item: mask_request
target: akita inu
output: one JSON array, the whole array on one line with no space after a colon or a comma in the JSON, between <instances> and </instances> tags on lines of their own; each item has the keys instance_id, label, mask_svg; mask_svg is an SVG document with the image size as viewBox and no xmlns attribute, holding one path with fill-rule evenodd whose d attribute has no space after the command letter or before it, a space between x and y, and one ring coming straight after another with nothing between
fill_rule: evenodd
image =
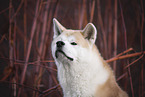
<instances>
[{"instance_id":1,"label":"akita inu","mask_svg":"<svg viewBox=\"0 0 145 97\"><path fill-rule=\"evenodd\" d=\"M110 67L101 56L97 48L94 43L95 43L96 38L97 34L97 31L95 27L92 23L87 24L87 26L82 30L73 30L67 29L60 24L56 19L53 19L54 33L54 35L52 43L52 54L54 58L58 71L58 79L61 86L63 90L64 97L128 97L128 95L120 88L116 82L113 72Z\"/></svg>"}]
</instances>

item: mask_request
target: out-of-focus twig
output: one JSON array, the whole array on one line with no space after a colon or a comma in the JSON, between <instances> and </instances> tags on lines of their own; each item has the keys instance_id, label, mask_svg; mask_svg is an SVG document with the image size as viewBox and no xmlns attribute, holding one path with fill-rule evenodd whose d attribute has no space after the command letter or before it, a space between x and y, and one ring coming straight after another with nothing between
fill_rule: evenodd
<instances>
[{"instance_id":1,"label":"out-of-focus twig","mask_svg":"<svg viewBox=\"0 0 145 97\"><path fill-rule=\"evenodd\" d=\"M141 54L145 54L145 50L144 52L141 52L130 54L125 55L116 57L106 60L106 62L109 62L107 63L112 62L117 60L129 58L141 55Z\"/></svg>"},{"instance_id":2,"label":"out-of-focus twig","mask_svg":"<svg viewBox=\"0 0 145 97\"><path fill-rule=\"evenodd\" d=\"M2 43L5 38L6 40L6 34L2 35L2 36L0 40L0 45Z\"/></svg>"},{"instance_id":3,"label":"out-of-focus twig","mask_svg":"<svg viewBox=\"0 0 145 97\"><path fill-rule=\"evenodd\" d=\"M93 0L91 10L90 18L90 22L94 21L93 20L94 13L95 7L95 0Z\"/></svg>"},{"instance_id":4,"label":"out-of-focus twig","mask_svg":"<svg viewBox=\"0 0 145 97\"><path fill-rule=\"evenodd\" d=\"M17 85L21 87L27 88L40 93L41 95L43 92L39 90L29 86L23 84L17 83L12 83L8 81L0 81L0 83L4 83L13 84Z\"/></svg>"},{"instance_id":5,"label":"out-of-focus twig","mask_svg":"<svg viewBox=\"0 0 145 97\"><path fill-rule=\"evenodd\" d=\"M133 48L130 48L117 55L117 57L129 52L133 50Z\"/></svg>"},{"instance_id":6,"label":"out-of-focus twig","mask_svg":"<svg viewBox=\"0 0 145 97\"><path fill-rule=\"evenodd\" d=\"M103 46L104 50L104 53L107 54L107 42L106 35L104 27L101 13L100 0L97 0L97 7L98 15L98 19L102 33L103 37L103 42L104 48Z\"/></svg>"},{"instance_id":7,"label":"out-of-focus twig","mask_svg":"<svg viewBox=\"0 0 145 97\"><path fill-rule=\"evenodd\" d=\"M47 90L43 91L43 93L39 95L39 97L48 95L48 94L59 87L61 86L59 84Z\"/></svg>"},{"instance_id":8,"label":"out-of-focus twig","mask_svg":"<svg viewBox=\"0 0 145 97\"><path fill-rule=\"evenodd\" d=\"M0 15L1 14L5 12L11 8L12 7L7 7L9 8L3 9L4 10L0 11Z\"/></svg>"},{"instance_id":9,"label":"out-of-focus twig","mask_svg":"<svg viewBox=\"0 0 145 97\"><path fill-rule=\"evenodd\" d=\"M125 69L129 67L133 64L140 60L144 55L145 53L141 53L143 54L137 59L132 62L123 68Z\"/></svg>"},{"instance_id":10,"label":"out-of-focus twig","mask_svg":"<svg viewBox=\"0 0 145 97\"><path fill-rule=\"evenodd\" d=\"M15 16L16 17L17 14L20 10L21 9L24 2L24 0L21 0L21 3L20 3L18 8L17 9L15 13L12 17L13 20Z\"/></svg>"},{"instance_id":11,"label":"out-of-focus twig","mask_svg":"<svg viewBox=\"0 0 145 97\"><path fill-rule=\"evenodd\" d=\"M83 25L84 21L83 23L85 14L86 8L86 0L83 0L82 8L81 9L81 13L79 19L79 29L82 29Z\"/></svg>"},{"instance_id":12,"label":"out-of-focus twig","mask_svg":"<svg viewBox=\"0 0 145 97\"><path fill-rule=\"evenodd\" d=\"M25 0L24 3L24 16L23 14L24 18L24 59L26 57L26 53L27 41L27 14L26 10L27 6L27 0Z\"/></svg>"},{"instance_id":13,"label":"out-of-focus twig","mask_svg":"<svg viewBox=\"0 0 145 97\"><path fill-rule=\"evenodd\" d=\"M117 15L118 5L117 7L118 3L117 0L115 0L114 5L114 39L113 37L114 41L114 51L113 55L116 56L117 54L117 42L118 44L117 39L118 39L117 36L118 32L117 28L118 30L117 23ZM113 64L113 69L116 74L116 61L114 61Z\"/></svg>"},{"instance_id":14,"label":"out-of-focus twig","mask_svg":"<svg viewBox=\"0 0 145 97\"><path fill-rule=\"evenodd\" d=\"M121 76L117 78L117 81L121 80L121 79L127 75L127 72L125 72L125 73L121 75Z\"/></svg>"}]
</instances>

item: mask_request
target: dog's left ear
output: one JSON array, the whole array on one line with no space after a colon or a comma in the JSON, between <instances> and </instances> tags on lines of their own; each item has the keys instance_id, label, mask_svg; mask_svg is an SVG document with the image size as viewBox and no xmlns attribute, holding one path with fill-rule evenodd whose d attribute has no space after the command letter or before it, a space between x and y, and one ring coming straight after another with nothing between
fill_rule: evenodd
<instances>
[{"instance_id":1,"label":"dog's left ear","mask_svg":"<svg viewBox=\"0 0 145 97\"><path fill-rule=\"evenodd\" d=\"M84 38L88 40L91 45L94 44L96 39L97 33L96 27L91 23L88 23L84 29L83 30L83 34Z\"/></svg>"},{"instance_id":2,"label":"dog's left ear","mask_svg":"<svg viewBox=\"0 0 145 97\"><path fill-rule=\"evenodd\" d=\"M61 34L65 29L66 31L66 28L61 25L57 20L58 19L53 18L53 26L54 34L53 38L55 38Z\"/></svg>"}]
</instances>

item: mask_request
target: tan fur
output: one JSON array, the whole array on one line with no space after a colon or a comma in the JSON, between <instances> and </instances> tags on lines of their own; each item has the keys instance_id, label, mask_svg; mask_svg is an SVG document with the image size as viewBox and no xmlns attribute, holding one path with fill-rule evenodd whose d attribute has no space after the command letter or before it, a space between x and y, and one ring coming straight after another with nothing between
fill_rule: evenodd
<instances>
[{"instance_id":1,"label":"tan fur","mask_svg":"<svg viewBox=\"0 0 145 97\"><path fill-rule=\"evenodd\" d=\"M76 42L80 45L85 48L88 48L89 46L85 39L84 39L82 34L77 31L71 33L69 32L70 33L65 33L65 34L67 37L74 36L76 40ZM81 36L83 37L80 37Z\"/></svg>"},{"instance_id":2,"label":"tan fur","mask_svg":"<svg viewBox=\"0 0 145 97\"><path fill-rule=\"evenodd\" d=\"M105 82L107 83L103 83L105 84L98 86L100 87L96 90L96 94L95 97L128 97L127 93L122 90L118 85L116 82L116 80L113 72L110 66L109 67L109 63L108 65L105 60L100 56L100 60L102 60L104 67L108 72L109 74L109 79ZM96 46L94 44L93 50L99 55L100 55L100 54Z\"/></svg>"}]
</instances>

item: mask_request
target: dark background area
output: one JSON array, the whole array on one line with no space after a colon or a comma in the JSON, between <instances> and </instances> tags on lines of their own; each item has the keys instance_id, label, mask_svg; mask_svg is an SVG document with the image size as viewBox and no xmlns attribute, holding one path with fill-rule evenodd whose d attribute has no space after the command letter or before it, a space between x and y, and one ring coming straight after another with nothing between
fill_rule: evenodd
<instances>
[{"instance_id":1,"label":"dark background area","mask_svg":"<svg viewBox=\"0 0 145 97\"><path fill-rule=\"evenodd\" d=\"M1 0L0 3L0 97L62 97L61 89L58 84L57 77L56 78L57 71L51 53L51 43L53 35L52 20L54 17L58 19L58 21L67 28L74 29L83 29L87 23L92 22L97 28L98 33L96 43L97 46L105 60L108 60L114 57L120 56L118 54L122 53L121 57L122 56L128 56L127 58L121 59L114 61L109 62L109 64L112 68L116 76L117 81L122 88L129 94L129 97L145 97L145 56L144 58L145 50L145 33L144 18L145 0ZM130 51L124 54L123 52L129 49ZM135 54L135 56L129 56L130 54Z\"/></svg>"}]
</instances>

